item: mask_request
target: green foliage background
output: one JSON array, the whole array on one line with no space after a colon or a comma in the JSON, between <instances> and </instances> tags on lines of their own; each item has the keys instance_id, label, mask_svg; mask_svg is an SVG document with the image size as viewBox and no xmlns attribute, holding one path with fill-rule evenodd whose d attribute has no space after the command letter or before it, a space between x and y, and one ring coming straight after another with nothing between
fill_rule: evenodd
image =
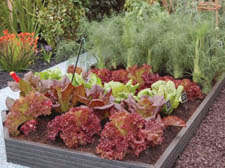
<instances>
[{"instance_id":1,"label":"green foliage background","mask_svg":"<svg viewBox=\"0 0 225 168\"><path fill-rule=\"evenodd\" d=\"M201 13L196 11L197 8L187 4L184 9L178 2L177 5L177 11L170 15L157 3L150 5L143 1L136 1L135 6L129 6L129 9L125 8L126 12L116 16L104 19L101 23L95 22L85 24L88 38L88 44L91 54L96 55L99 68L115 68L121 65L128 67L136 64L141 65L147 63L153 67L153 71L172 75L176 78L187 77L192 77L194 82L199 83L203 88L203 90L206 94L211 88L213 79L219 74L224 71L225 63L225 54L224 45L220 46L218 45L219 41L224 44L225 33L223 23L222 21L219 30L215 30L215 17L214 13L206 12Z\"/></svg>"}]
</instances>

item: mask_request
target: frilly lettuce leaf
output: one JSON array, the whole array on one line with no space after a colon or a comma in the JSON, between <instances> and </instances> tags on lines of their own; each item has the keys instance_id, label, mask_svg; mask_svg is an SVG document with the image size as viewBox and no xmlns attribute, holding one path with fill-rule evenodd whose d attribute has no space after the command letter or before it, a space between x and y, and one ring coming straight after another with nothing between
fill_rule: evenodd
<instances>
[{"instance_id":1,"label":"frilly lettuce leaf","mask_svg":"<svg viewBox=\"0 0 225 168\"><path fill-rule=\"evenodd\" d=\"M163 96L160 96L156 95L152 97L146 96L142 96L137 102L130 94L128 98L122 102L125 103L127 107L129 112L133 113L137 113L141 115L142 117L147 118L155 118L158 114L163 106L166 102Z\"/></svg>"},{"instance_id":2,"label":"frilly lettuce leaf","mask_svg":"<svg viewBox=\"0 0 225 168\"><path fill-rule=\"evenodd\" d=\"M154 96L154 95L151 89L149 88L145 88L147 89L144 89L138 92L137 97L140 98L143 96L147 96L146 95L151 97Z\"/></svg>"},{"instance_id":3,"label":"frilly lettuce leaf","mask_svg":"<svg viewBox=\"0 0 225 168\"><path fill-rule=\"evenodd\" d=\"M88 79L84 79L83 74L82 76L82 72L81 74L75 73L74 78L72 84L75 86L84 85L85 88L91 89L93 87L91 86L97 85L102 87L102 82L100 78L99 77L98 78L96 74L92 73L89 74L87 78ZM67 74L67 76L70 78L68 79L72 79L72 74Z\"/></svg>"},{"instance_id":4,"label":"frilly lettuce leaf","mask_svg":"<svg viewBox=\"0 0 225 168\"><path fill-rule=\"evenodd\" d=\"M41 72L36 72L35 75L40 77L41 80L46 80L50 79L55 80L61 80L63 75L62 74L61 70L59 69L55 69L53 70L48 70Z\"/></svg>"},{"instance_id":5,"label":"frilly lettuce leaf","mask_svg":"<svg viewBox=\"0 0 225 168\"><path fill-rule=\"evenodd\" d=\"M43 116L49 115L51 114L52 104L51 100L45 96L45 95L38 92L29 92L25 97L21 97L15 101L11 107L5 123L7 128L9 129L9 133L13 136L17 136L20 132L18 129L20 125L21 125L24 123L33 119L37 119L40 116L45 115Z\"/></svg>"},{"instance_id":6,"label":"frilly lettuce leaf","mask_svg":"<svg viewBox=\"0 0 225 168\"><path fill-rule=\"evenodd\" d=\"M118 82L110 81L112 82L106 83L104 84L104 88L106 91L110 91L108 90L112 89L112 94L114 97L116 102L120 102L125 99L127 99L129 95L130 95L134 96L136 92L137 87L138 89L139 84L133 85L132 84L132 80L130 80L125 84Z\"/></svg>"}]
</instances>

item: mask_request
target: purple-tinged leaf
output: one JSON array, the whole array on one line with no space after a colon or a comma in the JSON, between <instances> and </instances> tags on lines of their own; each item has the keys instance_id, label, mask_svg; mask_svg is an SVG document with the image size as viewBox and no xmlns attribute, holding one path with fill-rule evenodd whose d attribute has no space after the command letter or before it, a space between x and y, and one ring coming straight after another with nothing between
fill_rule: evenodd
<instances>
[{"instance_id":1,"label":"purple-tinged leaf","mask_svg":"<svg viewBox=\"0 0 225 168\"><path fill-rule=\"evenodd\" d=\"M93 85L91 89L87 89L86 91L87 97L91 97L93 99L97 99L102 97L104 93L104 89L101 87L97 85L94 85L94 87Z\"/></svg>"},{"instance_id":2,"label":"purple-tinged leaf","mask_svg":"<svg viewBox=\"0 0 225 168\"><path fill-rule=\"evenodd\" d=\"M138 113L143 117L145 118L154 117L158 114L162 107L165 103L165 101L163 97L161 96L155 96L152 98L151 98L148 96L142 96L141 99L136 102L136 100L130 95L129 95L127 100L126 100L122 103L125 103L127 105L128 109L131 113Z\"/></svg>"},{"instance_id":3,"label":"purple-tinged leaf","mask_svg":"<svg viewBox=\"0 0 225 168\"><path fill-rule=\"evenodd\" d=\"M14 104L15 102L15 100L9 97L7 97L6 100L6 105L8 109L9 111Z\"/></svg>"},{"instance_id":4,"label":"purple-tinged leaf","mask_svg":"<svg viewBox=\"0 0 225 168\"><path fill-rule=\"evenodd\" d=\"M11 90L15 92L16 92L20 91L19 86L20 85L16 82L8 82L8 85Z\"/></svg>"}]
</instances>

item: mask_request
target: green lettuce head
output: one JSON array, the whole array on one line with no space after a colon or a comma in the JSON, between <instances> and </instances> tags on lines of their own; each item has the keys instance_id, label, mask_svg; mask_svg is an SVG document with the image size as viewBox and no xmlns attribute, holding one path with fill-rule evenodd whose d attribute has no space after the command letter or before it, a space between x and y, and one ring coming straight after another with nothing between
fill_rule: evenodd
<instances>
[{"instance_id":1,"label":"green lettuce head","mask_svg":"<svg viewBox=\"0 0 225 168\"><path fill-rule=\"evenodd\" d=\"M183 86L179 85L177 89L173 81L165 81L159 80L151 85L151 89L149 88L142 90L139 92L137 97L138 97L140 100L141 96L147 95L151 97L156 96L154 95L163 96L166 101L170 101L171 107L171 108L168 112L166 106L165 104L163 110L166 114L171 114L173 111L173 109L176 109L181 101L181 95L184 89Z\"/></svg>"},{"instance_id":2,"label":"green lettuce head","mask_svg":"<svg viewBox=\"0 0 225 168\"><path fill-rule=\"evenodd\" d=\"M128 95L130 95L134 96L136 92L137 87L138 89L139 84L133 85L132 84L132 80L130 80L125 84L118 82L111 81L107 83L104 84L104 88L106 91L110 91L108 90L112 89L112 94L115 99L116 102L121 102L123 100L128 98Z\"/></svg>"},{"instance_id":3,"label":"green lettuce head","mask_svg":"<svg viewBox=\"0 0 225 168\"><path fill-rule=\"evenodd\" d=\"M102 83L101 79L94 74L95 73L90 73L87 78L88 79L84 79L82 75L82 74L75 73L74 78L72 84L75 86L84 85L85 88L87 88L91 89L93 87L91 86L97 85L103 87L102 84ZM67 74L67 75L71 81L72 78L72 74Z\"/></svg>"}]
</instances>

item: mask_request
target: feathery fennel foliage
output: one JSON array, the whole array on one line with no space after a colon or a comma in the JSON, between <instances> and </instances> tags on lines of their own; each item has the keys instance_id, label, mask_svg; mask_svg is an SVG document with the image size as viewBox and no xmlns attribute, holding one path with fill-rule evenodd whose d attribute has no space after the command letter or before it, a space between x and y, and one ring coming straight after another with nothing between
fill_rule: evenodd
<instances>
[{"instance_id":1,"label":"feathery fennel foliage","mask_svg":"<svg viewBox=\"0 0 225 168\"><path fill-rule=\"evenodd\" d=\"M203 92L207 93L211 88L213 79L225 69L225 50L223 45L219 47L218 40L222 41L222 45L225 43L225 32L223 26L220 30L215 30L215 15L211 12L207 12L197 13L195 9L191 9L190 1L184 2L190 5L182 12L177 3L177 12L168 15L167 11L163 11L159 4L155 3L152 5L147 4L149 7L143 2L144 6L143 8L131 8L132 10L110 18L106 18L100 23L96 22L88 23L87 27L88 43L91 52L96 55L99 68L115 68L119 65L123 65L127 67L137 64L137 65L148 64L152 66L154 72L160 72L170 74L176 78L180 78L187 74L192 75L193 81L201 85L203 89ZM225 21L219 24L224 25Z\"/></svg>"}]
</instances>

